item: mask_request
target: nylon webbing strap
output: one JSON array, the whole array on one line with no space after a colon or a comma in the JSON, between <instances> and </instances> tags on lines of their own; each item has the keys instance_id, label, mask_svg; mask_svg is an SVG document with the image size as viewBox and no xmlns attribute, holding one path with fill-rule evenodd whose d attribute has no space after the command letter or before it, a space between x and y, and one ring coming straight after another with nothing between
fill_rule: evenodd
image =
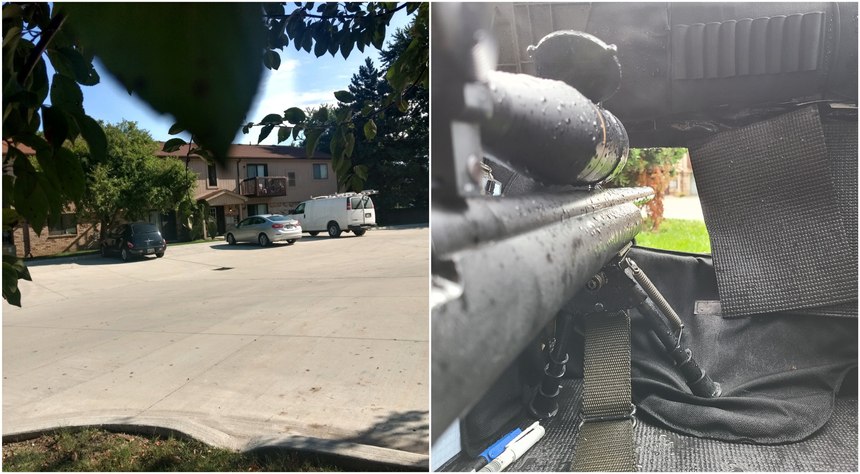
<instances>
[{"instance_id":1,"label":"nylon webbing strap","mask_svg":"<svg viewBox=\"0 0 860 474\"><path fill-rule=\"evenodd\" d=\"M585 320L584 377L584 389L582 401L582 413L583 421L576 443L575 459L571 467L573 471L634 471L633 420L631 415L630 322L629 315L625 312L613 313L596 313L588 315Z\"/></svg>"}]
</instances>

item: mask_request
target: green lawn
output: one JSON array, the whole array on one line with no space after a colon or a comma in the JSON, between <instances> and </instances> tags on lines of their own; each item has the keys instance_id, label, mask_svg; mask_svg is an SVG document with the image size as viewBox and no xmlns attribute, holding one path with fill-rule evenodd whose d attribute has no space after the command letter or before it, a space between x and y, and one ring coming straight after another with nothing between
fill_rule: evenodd
<instances>
[{"instance_id":1,"label":"green lawn","mask_svg":"<svg viewBox=\"0 0 860 474\"><path fill-rule=\"evenodd\" d=\"M685 252L710 254L711 250L709 237L704 222L691 220L671 219L664 219L658 231L641 232L636 238L637 245L644 247Z\"/></svg>"},{"instance_id":2,"label":"green lawn","mask_svg":"<svg viewBox=\"0 0 860 474\"><path fill-rule=\"evenodd\" d=\"M172 437L142 436L108 432L100 429L89 428L81 430L63 429L26 441L3 443L2 471L210 471L334 471L360 469L380 470L380 466L355 466L335 458L282 450L278 451L241 453L209 446L198 441L179 439Z\"/></svg>"}]
</instances>

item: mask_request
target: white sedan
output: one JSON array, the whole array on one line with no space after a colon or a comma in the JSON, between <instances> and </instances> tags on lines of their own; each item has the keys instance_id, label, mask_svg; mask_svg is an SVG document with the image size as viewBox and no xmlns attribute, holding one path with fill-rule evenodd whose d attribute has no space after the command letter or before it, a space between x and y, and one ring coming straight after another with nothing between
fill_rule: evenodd
<instances>
[{"instance_id":1,"label":"white sedan","mask_svg":"<svg viewBox=\"0 0 860 474\"><path fill-rule=\"evenodd\" d=\"M271 242L286 241L289 246L302 237L302 230L299 221L282 215L274 214L263 214L249 217L241 221L234 229L227 233L226 238L228 244L234 245L238 242L254 242L263 247L268 246Z\"/></svg>"}]
</instances>

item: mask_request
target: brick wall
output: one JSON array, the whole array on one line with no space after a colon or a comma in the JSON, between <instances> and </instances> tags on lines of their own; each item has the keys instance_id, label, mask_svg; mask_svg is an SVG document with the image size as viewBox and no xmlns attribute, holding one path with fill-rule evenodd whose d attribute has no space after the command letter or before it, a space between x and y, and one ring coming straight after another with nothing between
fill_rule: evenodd
<instances>
[{"instance_id":1,"label":"brick wall","mask_svg":"<svg viewBox=\"0 0 860 474\"><path fill-rule=\"evenodd\" d=\"M43 228L41 235L37 235L33 229L28 226L26 228L29 234L30 244L30 255L25 256L24 231L24 226L18 226L14 231L14 241L16 248L16 252L19 257L33 257L53 255L60 253L94 249L98 249L98 239L97 224L77 224L77 235L48 235L48 228Z\"/></svg>"}]
</instances>

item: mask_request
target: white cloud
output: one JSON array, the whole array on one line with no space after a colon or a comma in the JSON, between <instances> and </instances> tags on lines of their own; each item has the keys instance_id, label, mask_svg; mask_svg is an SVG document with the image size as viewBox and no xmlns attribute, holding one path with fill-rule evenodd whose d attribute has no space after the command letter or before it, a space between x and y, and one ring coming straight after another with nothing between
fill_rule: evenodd
<instances>
[{"instance_id":1,"label":"white cloud","mask_svg":"<svg viewBox=\"0 0 860 474\"><path fill-rule=\"evenodd\" d=\"M333 105L338 102L334 97L334 91L340 89L309 89L298 84L296 70L300 67L308 67L296 59L284 59L278 70L272 71L266 70L259 92L248 116L246 121L257 122L268 114L275 113L280 114L289 107L298 107L304 109L308 107L316 107L320 105ZM255 143L260 129L254 129L248 136L241 133L237 136L238 143ZM277 144L277 133L275 131L261 143L266 144Z\"/></svg>"}]
</instances>

